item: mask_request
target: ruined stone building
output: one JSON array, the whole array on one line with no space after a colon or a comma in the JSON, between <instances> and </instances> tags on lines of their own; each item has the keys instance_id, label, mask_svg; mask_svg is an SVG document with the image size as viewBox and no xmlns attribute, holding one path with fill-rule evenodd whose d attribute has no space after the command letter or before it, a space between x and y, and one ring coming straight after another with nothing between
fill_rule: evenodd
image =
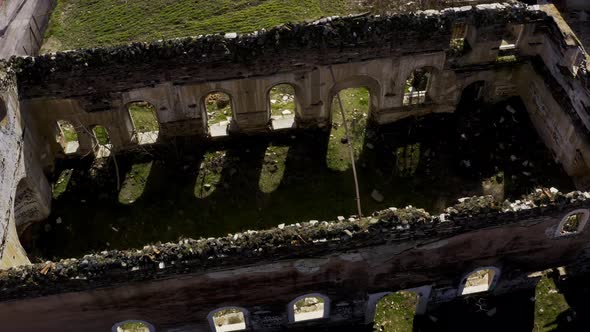
<instances>
[{"instance_id":1,"label":"ruined stone building","mask_svg":"<svg viewBox=\"0 0 590 332\"><path fill-rule=\"evenodd\" d=\"M117 324L130 320L147 322L153 331L295 330L372 331L376 304L384 295L409 289L420 295L415 314L423 316L453 300L474 293L500 295L534 287L541 271L562 266L570 274L583 273L589 262L590 172L590 60L582 42L588 40L588 24L575 26L577 36L553 5L485 4L397 15L336 17L305 24L290 24L251 34L210 35L105 48L78 50L0 61L0 185L1 237L0 331L117 331ZM82 257L31 264L19 238L28 227L49 217L52 209L51 185L48 176L61 161L128 153L147 145L157 149L175 145L186 149L212 140L329 129L332 122L332 100L342 88L365 87L370 91L370 124L383 127L405 119L454 113L463 98L494 104L515 97L520 98L540 139L578 191L562 192L560 188L539 188L518 200L498 203L489 197L468 197L436 214L401 206L337 221L311 221L213 238L187 239L135 249L94 251ZM281 122L272 122L267 92L278 83L294 86L297 106L295 115ZM127 105L141 100L154 106L159 127L157 137L147 143L137 135ZM204 98L214 90L230 94L233 116L223 128L209 128ZM294 308L296 302L311 296L321 299L321 312L301 318ZM242 317L236 327L218 328L213 316L221 309ZM72 146L60 141L60 121L69 121L76 130L78 141ZM426 83L408 91L405 82L415 73L427 73ZM99 144L93 130L98 125L108 130L109 147ZM484 283L471 283L470 276L485 270ZM513 142L532 149L529 141Z\"/></svg>"}]
</instances>

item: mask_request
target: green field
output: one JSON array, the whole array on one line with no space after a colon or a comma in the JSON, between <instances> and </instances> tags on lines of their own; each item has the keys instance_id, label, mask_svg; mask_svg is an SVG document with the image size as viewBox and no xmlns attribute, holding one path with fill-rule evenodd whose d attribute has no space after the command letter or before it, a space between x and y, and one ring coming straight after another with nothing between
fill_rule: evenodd
<instances>
[{"instance_id":1,"label":"green field","mask_svg":"<svg viewBox=\"0 0 590 332\"><path fill-rule=\"evenodd\" d=\"M102 0L98 1L78 0L58 0L50 21L46 34L42 52L121 44L137 41L144 41L227 32L251 32L289 22L299 22L331 15L344 14L355 11L349 4L351 0L182 0Z\"/></svg>"}]
</instances>

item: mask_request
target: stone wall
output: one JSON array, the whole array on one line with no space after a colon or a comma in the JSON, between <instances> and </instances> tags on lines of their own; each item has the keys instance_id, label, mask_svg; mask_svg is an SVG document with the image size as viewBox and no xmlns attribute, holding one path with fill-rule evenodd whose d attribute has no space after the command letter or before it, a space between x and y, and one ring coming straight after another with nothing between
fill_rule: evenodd
<instances>
[{"instance_id":1,"label":"stone wall","mask_svg":"<svg viewBox=\"0 0 590 332\"><path fill-rule=\"evenodd\" d=\"M46 28L49 20L50 14L55 4L55 0L9 0L0 5L5 6L0 9L0 58L8 58L14 55L36 55L41 46Z\"/></svg>"},{"instance_id":2,"label":"stone wall","mask_svg":"<svg viewBox=\"0 0 590 332\"><path fill-rule=\"evenodd\" d=\"M8 65L0 62L0 94L8 114L0 120L1 190L0 212L6 216L2 223L3 265L19 263L17 229L45 216L50 210L50 188L42 172L63 152L55 139L57 120L67 120L87 129L99 124L108 128L114 149L134 148L133 127L126 104L143 100L155 105L160 126L160 144L167 144L165 138L188 136L207 137L203 97L212 90L230 93L234 110L234 134L260 134L269 130L268 90L278 83L293 84L299 106L295 124L301 128L326 127L330 122L332 97L341 89L363 86L371 91L371 120L381 124L436 112L453 112L464 89L481 84L481 95L490 102L517 95L523 98L540 136L580 187L588 186L590 151L588 141L590 90L587 56L571 31L551 6L529 8L505 5L482 5L474 7L393 16L334 18L306 25L288 25L251 35L208 36L110 48L75 51L28 58L14 58ZM0 318L8 331L109 330L115 323L128 319L148 320L161 331L209 330L207 315L216 308L238 306L248 310L248 327L263 331L328 329L370 330L374 302L386 292L420 288L422 309L454 299L466 274L484 265L501 271L491 292L497 294L532 285L528 274L548 268L587 261L590 192L575 192L563 195L552 189L540 190L518 201L498 203L488 198L469 198L436 217L414 208L382 210L371 217L347 222L312 222L215 238L149 245L140 250L103 252L79 258L21 267L0 272ZM295 298L313 292L329 297L330 316L314 322L290 323L287 305ZM428 68L432 75L424 103L404 105L404 82L416 68ZM570 213L578 211L585 218L577 231L567 235L560 230ZM464 49L456 49L451 40L454 23L466 23ZM94 152L89 132L80 128L78 156ZM514 44L507 44L506 32L515 34Z\"/></svg>"},{"instance_id":3,"label":"stone wall","mask_svg":"<svg viewBox=\"0 0 590 332\"><path fill-rule=\"evenodd\" d=\"M524 74L520 67L539 56L555 82L551 88L555 91L567 89L566 104L554 96L554 105L572 105L564 108L552 108L548 118L558 118L565 114L563 125L577 124L576 135L584 137L590 128L588 74L583 61L585 54L574 34L552 6L538 7L493 4L391 16L376 17L368 16L324 19L312 24L283 26L249 35L214 35L100 49L80 50L46 55L33 58L15 58L11 64L17 68L22 110L31 117L43 167L51 168L56 157L64 155L62 146L55 140L58 120L66 120L75 125L79 139L78 156L95 152L91 130L96 124L107 128L114 150L133 148L139 144L134 136L135 130L127 106L134 101L147 101L155 107L160 125L159 142L165 144L171 137L208 137L208 121L204 100L208 92L221 91L230 95L233 114L229 129L232 134L264 133L272 130L268 92L276 84L288 83L294 87L298 106L295 116L295 126L302 128L330 126L332 97L343 88L366 87L371 91L370 117L375 123L386 124L410 116L420 116L437 112L453 112L464 89L474 82L483 83L483 95L490 102L517 95L526 98L531 93L526 85L536 73ZM580 177L588 168L569 157L579 150L584 160L590 159L590 152L585 143L552 144L545 140L571 176ZM424 102L409 106L404 104L405 82L413 71L424 67L432 74ZM464 49L458 51L450 39L458 24L465 24ZM587 181L576 180L583 188ZM507 56L510 61L498 61Z\"/></svg>"},{"instance_id":4,"label":"stone wall","mask_svg":"<svg viewBox=\"0 0 590 332\"><path fill-rule=\"evenodd\" d=\"M26 176L25 158L27 151L25 140L25 131L22 126L21 117L14 73L0 60L0 197L0 213L2 217L0 225L0 266L7 267L30 262L20 244L16 230L17 218L31 220L41 220L49 214L48 206L39 206L35 200L30 200L24 196L36 194L30 189L25 192L23 187L18 191L19 180ZM36 173L40 178L39 185L45 181L48 189L47 181L41 171ZM50 197L46 191L44 197Z\"/></svg>"},{"instance_id":5,"label":"stone wall","mask_svg":"<svg viewBox=\"0 0 590 332\"><path fill-rule=\"evenodd\" d=\"M140 250L122 251L112 250L73 259L44 263L0 272L0 315L7 329L18 331L36 330L57 331L65 326L72 330L107 330L116 322L128 319L142 319L150 322L160 331L185 330L208 331L207 314L217 308L232 306L244 307L250 313L248 326L257 331L272 331L287 328L334 328L343 324L370 330L366 325L372 294L417 288L429 291L425 299L432 307L455 298L462 279L475 268L492 266L502 272L490 293L499 294L535 283L525 277L534 272L583 260L590 234L585 227L577 234L561 236L557 228L571 211L587 211L590 206L590 193L574 192L565 195L546 188L515 202L498 203L487 197L466 199L435 217L414 208L386 210L353 222L309 222L262 231L231 234L224 238L193 240L146 246ZM298 296L312 293L322 294L330 298L331 314L327 319L299 324L289 323L287 304ZM37 320L28 319L34 313Z\"/></svg>"}]
</instances>

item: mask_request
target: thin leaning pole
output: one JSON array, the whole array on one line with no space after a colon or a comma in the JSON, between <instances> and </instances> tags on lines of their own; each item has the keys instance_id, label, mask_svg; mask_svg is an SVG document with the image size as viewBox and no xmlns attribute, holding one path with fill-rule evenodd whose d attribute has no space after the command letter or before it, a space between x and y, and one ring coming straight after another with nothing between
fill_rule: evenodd
<instances>
[{"instance_id":1,"label":"thin leaning pole","mask_svg":"<svg viewBox=\"0 0 590 332\"><path fill-rule=\"evenodd\" d=\"M350 156L350 160L352 168L355 187L356 197L357 209L359 217L362 217L362 212L360 195L359 184L356 170L355 161L354 150L352 145L352 141L350 136L345 114L343 106L340 95L340 90L336 94L344 126L346 139ZM331 65L329 68L331 73L332 81L336 84L335 76Z\"/></svg>"}]
</instances>

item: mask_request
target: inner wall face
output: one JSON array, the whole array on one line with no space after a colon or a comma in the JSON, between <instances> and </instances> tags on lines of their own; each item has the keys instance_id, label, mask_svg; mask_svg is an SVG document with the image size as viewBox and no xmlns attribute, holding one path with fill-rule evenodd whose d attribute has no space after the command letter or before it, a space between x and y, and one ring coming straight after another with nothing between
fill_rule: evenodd
<instances>
[{"instance_id":1,"label":"inner wall face","mask_svg":"<svg viewBox=\"0 0 590 332\"><path fill-rule=\"evenodd\" d=\"M331 130L308 132L297 131L279 135L231 138L222 143L206 144L193 153L186 153L177 158L156 150L120 154L113 158L60 161L51 177L53 185L52 213L48 219L27 229L21 239L34 260L80 256L91 251L142 247L145 243L175 241L183 237L213 237L250 229L261 229L309 220L333 220L355 214L353 178L348 147L344 133L340 111L333 113ZM365 211L412 205L438 214L462 197L488 194L499 200L516 199L540 187L555 187L565 192L575 189L572 182L539 138L520 99L512 98L493 104L483 104L474 91L465 91L456 112L400 120L391 124L379 126L367 121L369 93L365 88L343 90L341 97L355 152L362 204ZM346 166L341 169L330 167L334 164Z\"/></svg>"}]
</instances>

